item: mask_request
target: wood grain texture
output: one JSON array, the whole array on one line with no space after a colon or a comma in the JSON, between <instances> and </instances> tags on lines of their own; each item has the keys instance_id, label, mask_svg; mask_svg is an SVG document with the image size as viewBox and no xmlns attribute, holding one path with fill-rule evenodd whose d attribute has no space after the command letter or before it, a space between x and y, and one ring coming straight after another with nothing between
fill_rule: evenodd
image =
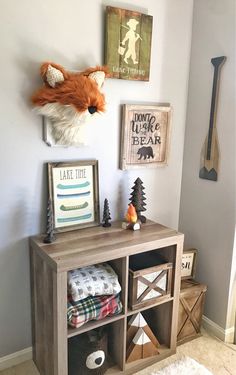
<instances>
[{"instance_id":1,"label":"wood grain texture","mask_svg":"<svg viewBox=\"0 0 236 375\"><path fill-rule=\"evenodd\" d=\"M125 230L121 228L121 222L112 223L112 227L106 228L101 226L83 229L71 232L59 233L55 242L51 244L43 244L43 235L30 238L31 252L33 330L34 360L39 370L41 375L67 375L67 338L103 325L108 327L111 354L116 367L116 371L110 370L108 372L129 374L162 359L175 352L176 344L177 315L180 281L180 271L183 241L183 234L154 222L149 221L138 231ZM172 281L170 287L171 295L162 297L156 302L149 306L142 306L136 311L143 311L145 317L149 319L148 323L157 337L162 339L162 344L159 350L160 354L151 358L144 358L142 363L136 361L131 365L125 364L126 352L126 337L127 317L133 314L127 307L128 299L128 278L129 256L152 251L154 255L159 253L167 263L171 262L174 266ZM88 265L98 263L108 261L117 272L122 288L121 298L123 303L123 313L117 316L109 317L99 321L88 323L78 329L67 328L66 314L67 310L67 271Z\"/></svg>"},{"instance_id":2,"label":"wood grain texture","mask_svg":"<svg viewBox=\"0 0 236 375\"><path fill-rule=\"evenodd\" d=\"M129 304L132 309L136 309L145 306L147 306L156 302L163 297L169 298L171 294L171 287L172 263L166 263L141 270L135 271L129 270L129 299L130 303ZM161 272L152 282L150 282L144 278L155 272ZM159 281L164 277L166 277L166 284L164 289L161 289L158 285ZM147 295L153 290L160 293L160 295L153 297L147 298ZM140 296L138 287L140 283L146 287L146 288Z\"/></svg>"},{"instance_id":3,"label":"wood grain texture","mask_svg":"<svg viewBox=\"0 0 236 375\"><path fill-rule=\"evenodd\" d=\"M107 5L106 10L105 51L105 63L109 69L109 77L131 80L135 80L148 81L150 73L151 44L152 38L152 29L153 17L149 15L139 13L139 12L108 6Z\"/></svg>"},{"instance_id":4,"label":"wood grain texture","mask_svg":"<svg viewBox=\"0 0 236 375\"><path fill-rule=\"evenodd\" d=\"M32 282L33 280L32 289L33 307L32 312L33 334L33 358L36 365L41 374L42 375L55 375L53 371L53 362L50 354L53 349L54 351L53 330L53 317L51 313L53 308L52 283L52 272L49 266L34 252L31 256Z\"/></svg>"},{"instance_id":5,"label":"wood grain texture","mask_svg":"<svg viewBox=\"0 0 236 375\"><path fill-rule=\"evenodd\" d=\"M183 249L183 238L184 237L180 238L176 245L176 249L175 266L174 271L175 277L174 275L173 295L174 297L173 302L172 317L171 322L172 320L171 335L170 348L176 348L177 338L177 326L178 322L177 318L178 316L179 302L180 289L181 277L181 265Z\"/></svg>"},{"instance_id":6,"label":"wood grain texture","mask_svg":"<svg viewBox=\"0 0 236 375\"><path fill-rule=\"evenodd\" d=\"M125 341L126 327L126 319L122 319L110 325L109 336L109 343L108 343L111 354L116 364L122 372L125 368L125 355L126 345Z\"/></svg>"},{"instance_id":7,"label":"wood grain texture","mask_svg":"<svg viewBox=\"0 0 236 375\"><path fill-rule=\"evenodd\" d=\"M67 272L55 273L54 271L53 276L53 310L52 308L53 316L53 335L54 349L53 358L54 370L53 375L68 375L67 352Z\"/></svg>"},{"instance_id":8,"label":"wood grain texture","mask_svg":"<svg viewBox=\"0 0 236 375\"><path fill-rule=\"evenodd\" d=\"M128 257L123 257L125 258L121 258L113 260L109 262L112 267L115 271L118 276L118 279L120 283L121 287L121 299L124 313L128 312L127 311L128 290L127 286L128 284L128 261L129 263Z\"/></svg>"},{"instance_id":9,"label":"wood grain texture","mask_svg":"<svg viewBox=\"0 0 236 375\"><path fill-rule=\"evenodd\" d=\"M124 170L133 168L163 166L167 164L169 155L172 112L171 106L167 103L163 104L149 105L132 105L124 104L122 107L121 151L120 156L120 169Z\"/></svg>"},{"instance_id":10,"label":"wood grain texture","mask_svg":"<svg viewBox=\"0 0 236 375\"><path fill-rule=\"evenodd\" d=\"M216 122L217 106L219 90L219 81L221 68L227 58L224 56L219 56L221 57L212 58L211 62L214 68L213 84L212 91L209 127L208 134L204 143L201 154L201 161L199 175L200 178L215 181L217 181L218 177L219 151L219 145L216 126Z\"/></svg>"},{"instance_id":11,"label":"wood grain texture","mask_svg":"<svg viewBox=\"0 0 236 375\"><path fill-rule=\"evenodd\" d=\"M31 248L32 292L32 299L33 347L33 359L41 375L67 375L67 329L66 312L67 302L66 273L56 274L44 260ZM58 293L60 297L58 299Z\"/></svg>"},{"instance_id":12,"label":"wood grain texture","mask_svg":"<svg viewBox=\"0 0 236 375\"><path fill-rule=\"evenodd\" d=\"M36 273L36 255L31 246L30 249L30 277L31 297L31 320L32 340L32 356L35 361L36 358L36 316L37 296Z\"/></svg>"},{"instance_id":13,"label":"wood grain texture","mask_svg":"<svg viewBox=\"0 0 236 375\"><path fill-rule=\"evenodd\" d=\"M144 225L140 231L125 230L121 228L121 222L114 222L110 228L96 227L59 234L55 242L49 245L42 242L42 236L32 238L31 241L34 247L38 248L43 257L52 264L54 269L61 272L70 270L75 268L110 260L117 258L118 253L120 257L132 255L136 253L143 252L166 246L170 246L176 243L183 235L174 230L150 221Z\"/></svg>"},{"instance_id":14,"label":"wood grain texture","mask_svg":"<svg viewBox=\"0 0 236 375\"><path fill-rule=\"evenodd\" d=\"M106 319L104 319L96 321L91 321L82 326L78 328L76 328L68 327L67 336L69 338L91 330L95 329L104 325L108 325L109 324L125 318L125 314L120 314L118 315L113 316L109 317L106 317Z\"/></svg>"},{"instance_id":15,"label":"wood grain texture","mask_svg":"<svg viewBox=\"0 0 236 375\"><path fill-rule=\"evenodd\" d=\"M181 283L180 300L178 316L178 325L177 338L178 344L188 341L202 334L200 332L201 325L204 306L205 298L207 288L205 284L198 283L193 280L183 280Z\"/></svg>"}]
</instances>

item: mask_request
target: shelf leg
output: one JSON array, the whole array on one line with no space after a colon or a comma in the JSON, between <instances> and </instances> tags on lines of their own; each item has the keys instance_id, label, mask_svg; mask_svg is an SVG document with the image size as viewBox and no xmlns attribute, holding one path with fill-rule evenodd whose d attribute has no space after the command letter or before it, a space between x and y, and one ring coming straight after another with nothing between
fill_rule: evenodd
<instances>
[{"instance_id":1,"label":"shelf leg","mask_svg":"<svg viewBox=\"0 0 236 375\"><path fill-rule=\"evenodd\" d=\"M53 357L54 363L54 375L68 375L68 371L67 340L67 272L55 273L54 271L53 276L53 305L54 339L54 353Z\"/></svg>"},{"instance_id":2,"label":"shelf leg","mask_svg":"<svg viewBox=\"0 0 236 375\"><path fill-rule=\"evenodd\" d=\"M176 247L176 257L175 270L174 291L174 296L172 314L172 328L170 344L170 348L176 350L177 336L178 315L179 305L180 290L181 274L181 267L183 248L183 239L182 239L177 242Z\"/></svg>"}]
</instances>

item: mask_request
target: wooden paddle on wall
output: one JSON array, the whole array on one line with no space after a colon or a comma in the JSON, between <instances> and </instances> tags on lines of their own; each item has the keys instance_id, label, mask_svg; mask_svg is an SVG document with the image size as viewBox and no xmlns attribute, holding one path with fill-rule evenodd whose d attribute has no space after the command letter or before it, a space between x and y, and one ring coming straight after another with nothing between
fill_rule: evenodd
<instances>
[{"instance_id":1,"label":"wooden paddle on wall","mask_svg":"<svg viewBox=\"0 0 236 375\"><path fill-rule=\"evenodd\" d=\"M199 176L201 178L210 180L217 181L218 170L219 154L219 147L217 134L216 123L216 110L218 97L219 85L220 70L226 59L225 55L220 57L212 58L211 63L213 64L214 70L213 84L212 93L210 115L210 120L208 134L204 143L201 154L201 162Z\"/></svg>"}]
</instances>

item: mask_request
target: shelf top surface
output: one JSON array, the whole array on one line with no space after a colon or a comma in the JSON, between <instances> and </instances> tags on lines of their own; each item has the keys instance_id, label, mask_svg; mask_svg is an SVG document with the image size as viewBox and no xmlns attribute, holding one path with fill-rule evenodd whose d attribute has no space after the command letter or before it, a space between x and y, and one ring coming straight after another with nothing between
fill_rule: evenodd
<instances>
[{"instance_id":1,"label":"shelf top surface","mask_svg":"<svg viewBox=\"0 0 236 375\"><path fill-rule=\"evenodd\" d=\"M142 252L175 244L180 241L183 241L183 235L175 230L154 222L150 221L142 225L140 230L135 231L128 229L121 229L122 221L112 222L112 227L106 228L99 226L86 228L73 231L56 234L56 240L50 244L45 244L43 241L45 235L33 236L30 240L32 248L37 250L44 259L54 268L58 271L67 271L76 267L80 267L105 261L115 259Z\"/></svg>"}]
</instances>

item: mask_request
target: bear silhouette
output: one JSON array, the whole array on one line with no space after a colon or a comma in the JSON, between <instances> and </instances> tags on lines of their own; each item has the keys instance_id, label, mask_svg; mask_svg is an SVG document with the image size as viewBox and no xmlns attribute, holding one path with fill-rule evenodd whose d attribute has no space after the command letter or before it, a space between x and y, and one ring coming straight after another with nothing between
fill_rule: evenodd
<instances>
[{"instance_id":1,"label":"bear silhouette","mask_svg":"<svg viewBox=\"0 0 236 375\"><path fill-rule=\"evenodd\" d=\"M139 148L137 152L138 156L139 155L141 156L137 159L140 160L141 160L143 156L144 160L148 159L146 158L150 159L150 157L154 158L153 150L151 146L144 146L140 148Z\"/></svg>"}]
</instances>

